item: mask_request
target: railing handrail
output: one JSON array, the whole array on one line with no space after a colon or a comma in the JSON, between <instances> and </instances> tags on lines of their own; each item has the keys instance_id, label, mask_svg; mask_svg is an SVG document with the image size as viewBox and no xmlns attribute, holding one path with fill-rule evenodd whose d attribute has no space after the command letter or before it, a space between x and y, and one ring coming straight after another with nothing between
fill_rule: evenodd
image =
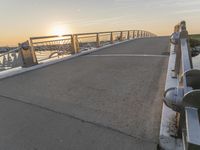
<instances>
[{"instance_id":1,"label":"railing handrail","mask_svg":"<svg viewBox=\"0 0 200 150\"><path fill-rule=\"evenodd\" d=\"M8 51L1 54L0 53L0 57L2 57L10 53L16 52L17 51L21 49L18 47L13 49L12 49Z\"/></svg>"},{"instance_id":2,"label":"railing handrail","mask_svg":"<svg viewBox=\"0 0 200 150\"><path fill-rule=\"evenodd\" d=\"M128 40L135 38L152 37L157 35L151 33L144 30L124 30L120 31L110 31L98 32L84 33L68 34L60 36L59 35L43 36L34 37L30 37L30 41L27 41L21 44L19 44L19 47L11 50L2 54L0 54L0 58L1 57L7 56L5 58L1 58L0 60L0 64L2 64L2 70L11 69L9 68L16 67L16 65L13 65L16 61L21 60L22 64L21 66L23 67L27 67L38 64L38 61L50 59L57 55L58 58L62 57L66 57L72 54L78 53L82 51L89 50L94 48L98 48L105 45L112 44L123 41ZM16 55L8 55L11 53L16 52L19 51ZM17 65L19 66L19 62Z\"/></svg>"},{"instance_id":3,"label":"railing handrail","mask_svg":"<svg viewBox=\"0 0 200 150\"><path fill-rule=\"evenodd\" d=\"M40 44L50 42L55 42L67 40L70 40L70 38L66 38L64 39L52 40L44 41L38 42L34 42L31 44Z\"/></svg>"},{"instance_id":4,"label":"railing handrail","mask_svg":"<svg viewBox=\"0 0 200 150\"><path fill-rule=\"evenodd\" d=\"M115 31L110 31L96 32L81 33L69 34L65 34L60 36L58 35L44 36L32 37L29 39L34 40L40 39L51 38L56 38L70 36L74 36L72 35L76 36L87 35L95 34L99 34L114 33L126 32L131 31L142 31L150 34L154 36L156 36L156 35L150 32L143 30L125 30L119 31L121 30L117 30Z\"/></svg>"}]
</instances>

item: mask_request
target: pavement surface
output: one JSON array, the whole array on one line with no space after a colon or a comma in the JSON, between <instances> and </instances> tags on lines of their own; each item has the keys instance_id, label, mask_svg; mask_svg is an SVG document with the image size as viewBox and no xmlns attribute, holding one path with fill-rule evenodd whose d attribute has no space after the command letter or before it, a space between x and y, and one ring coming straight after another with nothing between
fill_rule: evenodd
<instances>
[{"instance_id":1,"label":"pavement surface","mask_svg":"<svg viewBox=\"0 0 200 150\"><path fill-rule=\"evenodd\" d=\"M157 148L162 107L162 98L167 67L168 55L168 37L156 37L154 38L138 39L103 49L97 52L82 56L19 75L1 80L0 81L0 149L5 150L153 150Z\"/></svg>"}]
</instances>

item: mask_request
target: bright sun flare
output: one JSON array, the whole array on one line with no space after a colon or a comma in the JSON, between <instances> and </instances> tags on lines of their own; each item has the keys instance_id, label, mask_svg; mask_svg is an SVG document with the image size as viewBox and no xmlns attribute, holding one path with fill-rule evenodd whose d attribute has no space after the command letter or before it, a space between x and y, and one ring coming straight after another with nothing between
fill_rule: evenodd
<instances>
[{"instance_id":1,"label":"bright sun flare","mask_svg":"<svg viewBox=\"0 0 200 150\"><path fill-rule=\"evenodd\" d=\"M55 35L61 36L66 34L70 34L71 33L68 27L64 25L58 25L54 27L53 26L52 34Z\"/></svg>"}]
</instances>

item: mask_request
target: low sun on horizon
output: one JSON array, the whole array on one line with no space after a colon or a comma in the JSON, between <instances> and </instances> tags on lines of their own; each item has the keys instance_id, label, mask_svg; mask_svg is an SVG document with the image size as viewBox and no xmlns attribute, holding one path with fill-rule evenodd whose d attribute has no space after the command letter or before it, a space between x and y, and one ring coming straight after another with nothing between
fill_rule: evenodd
<instances>
[{"instance_id":1,"label":"low sun on horizon","mask_svg":"<svg viewBox=\"0 0 200 150\"><path fill-rule=\"evenodd\" d=\"M54 26L53 26L50 32L51 35L56 35L60 36L68 34L71 34L72 33L70 29L67 25L56 25Z\"/></svg>"}]
</instances>

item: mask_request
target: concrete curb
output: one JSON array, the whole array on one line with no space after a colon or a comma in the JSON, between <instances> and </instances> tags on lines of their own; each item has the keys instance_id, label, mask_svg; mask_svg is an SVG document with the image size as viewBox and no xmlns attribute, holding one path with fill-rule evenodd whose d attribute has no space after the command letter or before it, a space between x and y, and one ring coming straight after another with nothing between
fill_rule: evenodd
<instances>
[{"instance_id":1,"label":"concrete curb","mask_svg":"<svg viewBox=\"0 0 200 150\"><path fill-rule=\"evenodd\" d=\"M58 63L64 61L73 59L77 57L89 54L94 52L99 51L103 49L111 47L117 45L128 42L133 41L139 39L144 39L142 38L134 38L136 39L127 40L123 41L108 45L93 49L81 52L73 55L58 59L47 61L45 61L37 65L31 67L25 68L19 67L7 70L0 72L0 79L2 79L10 77L21 74L27 72L31 71L45 67Z\"/></svg>"},{"instance_id":2,"label":"concrete curb","mask_svg":"<svg viewBox=\"0 0 200 150\"><path fill-rule=\"evenodd\" d=\"M162 113L161 120L160 130L159 141L159 145L161 149L166 150L183 150L182 140L177 138L176 138L178 130L177 132L177 113L168 107L167 107L165 103L163 103ZM177 85L177 79L173 79L171 76L171 70L173 69L175 61L174 48L175 48L173 44L171 44L170 49L170 55L169 59L167 76L166 81L165 90L170 89L168 88L176 87ZM170 77L170 81L169 79Z\"/></svg>"},{"instance_id":3,"label":"concrete curb","mask_svg":"<svg viewBox=\"0 0 200 150\"><path fill-rule=\"evenodd\" d=\"M176 112L167 107L163 102L162 116L161 119L160 133L159 138L159 145L162 150L183 150L182 140L175 137L177 132L176 125Z\"/></svg>"}]
</instances>

